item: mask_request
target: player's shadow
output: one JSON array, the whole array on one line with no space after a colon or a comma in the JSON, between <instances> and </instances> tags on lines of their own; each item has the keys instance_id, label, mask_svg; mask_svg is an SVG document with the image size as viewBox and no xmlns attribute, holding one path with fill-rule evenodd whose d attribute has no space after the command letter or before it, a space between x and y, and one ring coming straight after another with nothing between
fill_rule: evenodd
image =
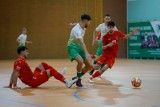
<instances>
[{"instance_id":1,"label":"player's shadow","mask_svg":"<svg viewBox=\"0 0 160 107\"><path fill-rule=\"evenodd\" d=\"M97 96L104 99L102 100L104 101L99 100L101 101L97 101L95 102L99 102L103 104L105 103L107 105L115 105L117 104L116 100L117 102L117 99L122 99L135 95L129 91L128 90L127 88L120 88L124 85L118 85L114 84L110 81L103 78L101 79L103 80L98 81L100 80L96 80L95 79L94 84L93 84L89 87L94 90L95 90L95 94L94 91L90 94L90 91L88 94L92 95L89 98L89 100L94 101L94 98L98 97Z\"/></svg>"},{"instance_id":2,"label":"player's shadow","mask_svg":"<svg viewBox=\"0 0 160 107\"><path fill-rule=\"evenodd\" d=\"M31 96L36 95L32 92L34 91L39 90L49 90L51 88L49 87L38 87L34 88L30 87L24 87L26 88L18 89L11 89L14 91L22 95L23 96Z\"/></svg>"},{"instance_id":3,"label":"player's shadow","mask_svg":"<svg viewBox=\"0 0 160 107\"><path fill-rule=\"evenodd\" d=\"M14 91L20 94L22 95L20 96L27 96L40 95L44 93L45 92L50 93L51 92L55 94L63 94L68 93L64 90L68 90L66 91L70 90L68 88L64 86L65 87L59 86L52 87L46 86L41 86L43 87L38 87L34 88L30 87L26 87L21 89L11 89Z\"/></svg>"}]
</instances>

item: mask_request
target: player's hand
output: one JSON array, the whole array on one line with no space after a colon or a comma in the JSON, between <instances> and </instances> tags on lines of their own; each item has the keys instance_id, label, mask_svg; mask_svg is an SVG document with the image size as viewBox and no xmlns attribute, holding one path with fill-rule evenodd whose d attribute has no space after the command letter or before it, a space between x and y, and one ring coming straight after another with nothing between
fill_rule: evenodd
<instances>
[{"instance_id":1,"label":"player's hand","mask_svg":"<svg viewBox=\"0 0 160 107\"><path fill-rule=\"evenodd\" d=\"M21 87L13 86L12 89L21 89Z\"/></svg>"},{"instance_id":2,"label":"player's hand","mask_svg":"<svg viewBox=\"0 0 160 107\"><path fill-rule=\"evenodd\" d=\"M33 42L31 41L26 41L26 43L31 44Z\"/></svg>"},{"instance_id":3,"label":"player's hand","mask_svg":"<svg viewBox=\"0 0 160 107\"><path fill-rule=\"evenodd\" d=\"M108 47L111 47L117 43L116 40L114 40L108 44Z\"/></svg>"},{"instance_id":4,"label":"player's hand","mask_svg":"<svg viewBox=\"0 0 160 107\"><path fill-rule=\"evenodd\" d=\"M33 41L28 41L29 44L33 43L31 42Z\"/></svg>"},{"instance_id":5,"label":"player's hand","mask_svg":"<svg viewBox=\"0 0 160 107\"><path fill-rule=\"evenodd\" d=\"M11 86L7 85L9 86L5 86L2 88L11 88Z\"/></svg>"},{"instance_id":6,"label":"player's hand","mask_svg":"<svg viewBox=\"0 0 160 107\"><path fill-rule=\"evenodd\" d=\"M92 41L92 46L93 46L98 44L98 40L96 39Z\"/></svg>"},{"instance_id":7,"label":"player's hand","mask_svg":"<svg viewBox=\"0 0 160 107\"><path fill-rule=\"evenodd\" d=\"M73 23L69 23L68 25L71 29L74 25Z\"/></svg>"},{"instance_id":8,"label":"player's hand","mask_svg":"<svg viewBox=\"0 0 160 107\"><path fill-rule=\"evenodd\" d=\"M131 33L131 35L133 35L137 33L138 31L139 33L139 29L134 29Z\"/></svg>"}]
</instances>

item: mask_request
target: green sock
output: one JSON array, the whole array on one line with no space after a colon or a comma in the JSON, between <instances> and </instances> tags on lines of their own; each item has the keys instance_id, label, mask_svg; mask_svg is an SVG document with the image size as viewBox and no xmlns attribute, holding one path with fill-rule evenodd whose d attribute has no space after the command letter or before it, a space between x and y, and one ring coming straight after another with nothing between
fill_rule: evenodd
<instances>
[{"instance_id":1,"label":"green sock","mask_svg":"<svg viewBox=\"0 0 160 107\"><path fill-rule=\"evenodd\" d=\"M100 68L101 71L102 69L103 68L105 64L103 64Z\"/></svg>"},{"instance_id":2,"label":"green sock","mask_svg":"<svg viewBox=\"0 0 160 107\"><path fill-rule=\"evenodd\" d=\"M96 60L94 60L93 64L96 64Z\"/></svg>"},{"instance_id":3,"label":"green sock","mask_svg":"<svg viewBox=\"0 0 160 107\"><path fill-rule=\"evenodd\" d=\"M77 77L80 78L86 73L81 72L77 72Z\"/></svg>"}]
</instances>

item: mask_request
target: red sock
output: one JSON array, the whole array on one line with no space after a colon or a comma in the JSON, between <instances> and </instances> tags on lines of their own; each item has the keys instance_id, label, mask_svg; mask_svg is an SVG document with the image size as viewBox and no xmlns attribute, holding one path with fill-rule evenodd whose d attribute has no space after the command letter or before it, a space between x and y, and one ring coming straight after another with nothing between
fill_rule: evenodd
<instances>
[{"instance_id":1,"label":"red sock","mask_svg":"<svg viewBox=\"0 0 160 107\"><path fill-rule=\"evenodd\" d=\"M97 70L92 76L92 78L93 78L97 77L101 75Z\"/></svg>"},{"instance_id":2,"label":"red sock","mask_svg":"<svg viewBox=\"0 0 160 107\"><path fill-rule=\"evenodd\" d=\"M62 75L54 69L52 68L51 67L50 72L51 76L55 77L56 79L62 81L60 82L64 82L65 78L62 76L64 75Z\"/></svg>"}]
</instances>

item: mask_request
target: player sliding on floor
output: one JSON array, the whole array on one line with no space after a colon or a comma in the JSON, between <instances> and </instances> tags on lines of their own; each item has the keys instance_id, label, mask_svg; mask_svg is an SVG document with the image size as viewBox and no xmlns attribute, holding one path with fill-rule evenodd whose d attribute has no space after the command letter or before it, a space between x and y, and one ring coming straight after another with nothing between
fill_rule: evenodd
<instances>
[{"instance_id":1,"label":"player sliding on floor","mask_svg":"<svg viewBox=\"0 0 160 107\"><path fill-rule=\"evenodd\" d=\"M99 70L97 71L93 74L92 75L89 79L89 82L93 82L92 79L97 77L103 73L103 72L109 68L111 69L115 61L115 59L117 56L119 44L119 39L122 38L126 39L131 37L133 35L137 33L138 31L138 29L134 29L131 33L126 35L120 32L121 31L116 31L114 30L115 24L113 21L109 21L107 27L108 27L108 31L107 34L104 35L102 41L102 45L103 45L102 47L103 51L101 56L98 58L96 62L98 62L94 65L93 66L94 70Z\"/></svg>"},{"instance_id":2,"label":"player sliding on floor","mask_svg":"<svg viewBox=\"0 0 160 107\"><path fill-rule=\"evenodd\" d=\"M69 88L78 80L75 79L70 81L64 78L63 75L58 72L54 68L43 62L37 67L35 68L34 72L32 72L26 61L27 56L28 58L29 53L27 49L27 47L23 46L21 46L17 48L17 51L19 55L19 57L14 63L13 73L12 74L10 80L10 84L7 86L3 88L11 88L18 89L21 87L17 87L17 82L18 78L25 84L32 87L37 87L49 80L49 78L53 76L54 77L58 80L62 82Z\"/></svg>"}]
</instances>

